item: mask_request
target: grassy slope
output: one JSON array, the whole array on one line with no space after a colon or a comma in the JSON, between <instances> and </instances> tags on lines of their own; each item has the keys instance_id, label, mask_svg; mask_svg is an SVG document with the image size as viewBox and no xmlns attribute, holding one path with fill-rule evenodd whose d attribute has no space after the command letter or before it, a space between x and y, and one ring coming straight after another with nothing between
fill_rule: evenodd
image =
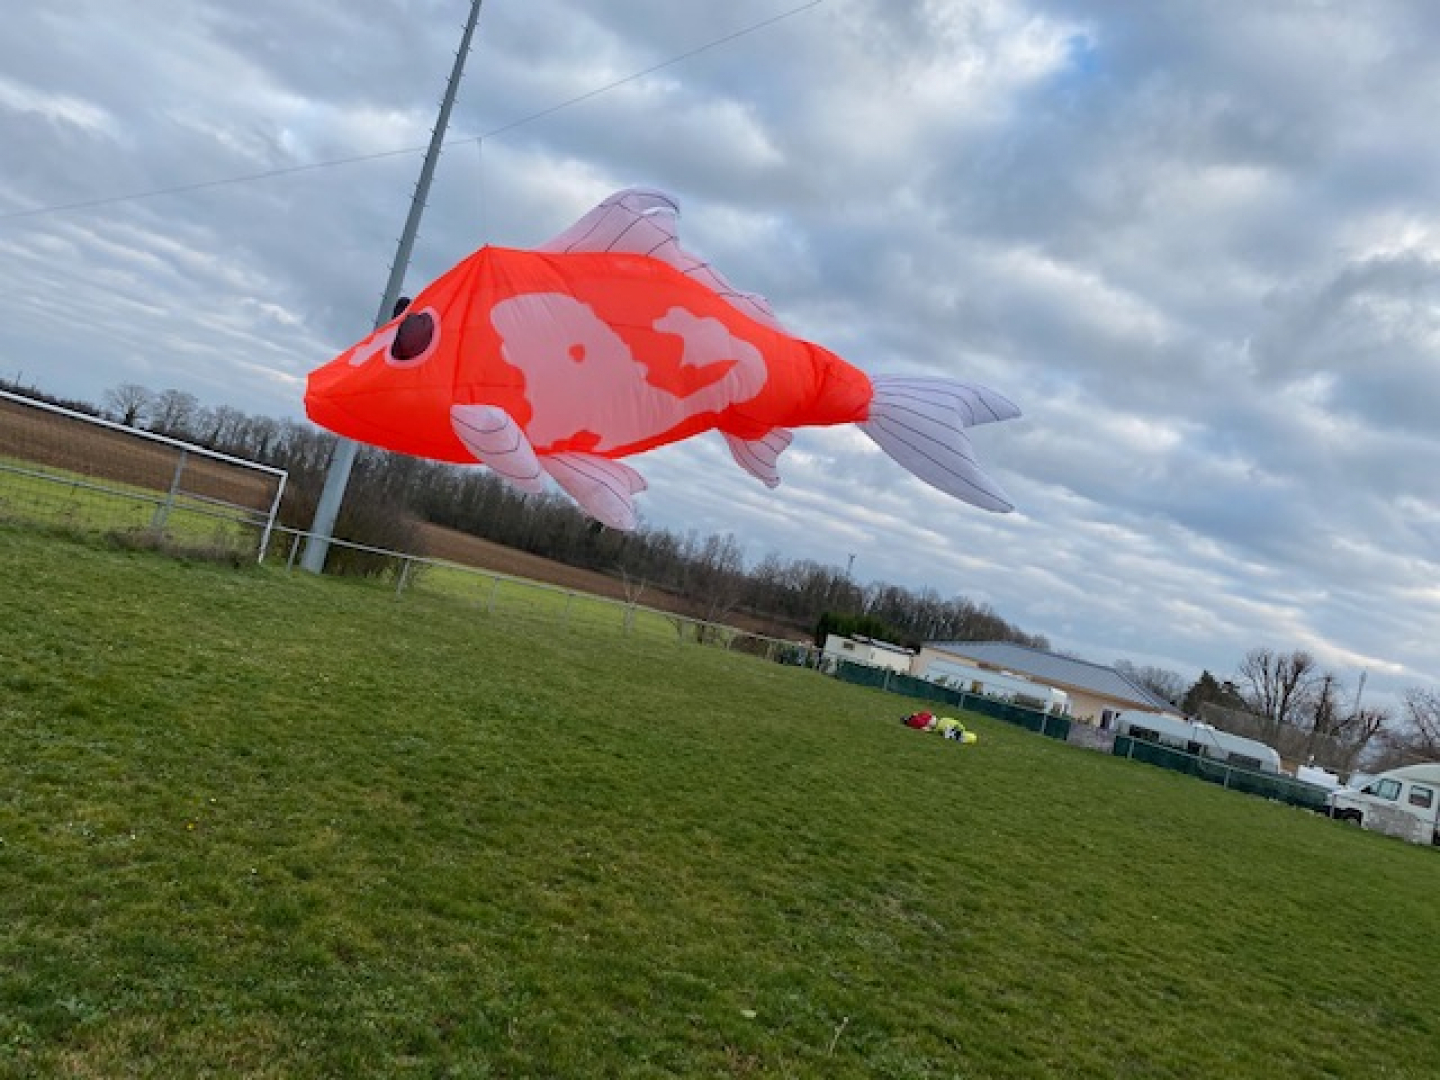
<instances>
[{"instance_id":1,"label":"grassy slope","mask_svg":"<svg viewBox=\"0 0 1440 1080\"><path fill-rule=\"evenodd\" d=\"M0 1076L753 1076L1432 1077L1440 1038L1434 978L1440 953L1437 855L1268 803L975 719L981 744L965 749L900 727L902 700L717 650L486 613L482 604L272 571L220 569L0 531L0 991Z\"/></svg>"}]
</instances>

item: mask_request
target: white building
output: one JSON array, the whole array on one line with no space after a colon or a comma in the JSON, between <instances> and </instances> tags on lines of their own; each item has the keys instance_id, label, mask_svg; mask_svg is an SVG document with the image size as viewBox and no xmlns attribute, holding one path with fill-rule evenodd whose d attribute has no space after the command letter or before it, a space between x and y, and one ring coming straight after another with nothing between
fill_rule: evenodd
<instances>
[{"instance_id":1,"label":"white building","mask_svg":"<svg viewBox=\"0 0 1440 1080\"><path fill-rule=\"evenodd\" d=\"M862 636L848 637L829 633L825 639L822 652L825 660L841 660L883 668L900 673L908 673L915 653L898 645Z\"/></svg>"}]
</instances>

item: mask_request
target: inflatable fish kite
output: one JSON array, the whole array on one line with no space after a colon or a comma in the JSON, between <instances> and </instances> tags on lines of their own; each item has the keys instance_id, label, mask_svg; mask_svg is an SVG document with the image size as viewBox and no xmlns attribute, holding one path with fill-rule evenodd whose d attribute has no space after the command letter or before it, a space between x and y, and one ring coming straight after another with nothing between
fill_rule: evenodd
<instances>
[{"instance_id":1,"label":"inflatable fish kite","mask_svg":"<svg viewBox=\"0 0 1440 1080\"><path fill-rule=\"evenodd\" d=\"M634 188L612 195L565 232L535 251L484 246L420 292L402 313L310 375L304 403L310 419L339 435L399 452L448 462L483 463L524 492L540 492L550 476L593 518L621 530L637 525L634 496L647 485L625 457L715 429L725 438L737 464L770 487L778 485L777 460L799 426L854 423L914 475L946 493L990 511L1011 511L1012 503L976 462L964 428L1020 415L1014 403L987 388L931 377L868 376L833 353L788 334L761 296L736 291L715 269L680 247L676 230L678 204L662 191Z\"/></svg>"}]
</instances>

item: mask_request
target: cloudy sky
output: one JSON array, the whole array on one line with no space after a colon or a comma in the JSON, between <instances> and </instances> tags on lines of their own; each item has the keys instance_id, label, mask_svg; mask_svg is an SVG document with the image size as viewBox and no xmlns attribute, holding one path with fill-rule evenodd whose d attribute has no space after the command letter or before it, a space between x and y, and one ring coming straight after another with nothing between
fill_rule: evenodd
<instances>
[{"instance_id":1,"label":"cloudy sky","mask_svg":"<svg viewBox=\"0 0 1440 1080\"><path fill-rule=\"evenodd\" d=\"M1368 672L1367 695L1440 685L1440 71L1440 6L1425 0L1168 0L734 0L488 0L408 277L411 292L484 242L521 247L543 242L612 190L637 182L672 190L683 202L682 237L741 286L767 294L785 323L870 372L945 374L995 387L1021 404L1025 417L974 432L980 456L1019 505L998 516L957 504L909 477L855 429L804 429L780 463L785 482L773 493L737 470L717 436L636 458L651 484L640 506L648 525L735 534L753 562L769 552L854 568L855 577L970 596L1067 652L1229 677L1248 648L1309 649L1353 689ZM370 330L468 4L465 0L76 0L12 6L0 44L0 371L52 392L93 401L120 382L191 391L205 404L299 418L305 374Z\"/></svg>"}]
</instances>

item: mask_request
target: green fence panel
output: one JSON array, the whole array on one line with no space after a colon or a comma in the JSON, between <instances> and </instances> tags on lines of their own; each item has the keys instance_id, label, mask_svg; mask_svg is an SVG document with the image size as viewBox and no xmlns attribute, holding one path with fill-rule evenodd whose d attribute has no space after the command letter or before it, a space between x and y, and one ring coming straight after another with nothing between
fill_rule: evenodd
<instances>
[{"instance_id":1,"label":"green fence panel","mask_svg":"<svg viewBox=\"0 0 1440 1080\"><path fill-rule=\"evenodd\" d=\"M886 690L906 697L949 705L1000 720L1064 742L1069 736L1071 721L1068 716L1059 716L952 688L931 681L869 665L840 660L836 664L834 675L843 681Z\"/></svg>"},{"instance_id":2,"label":"green fence panel","mask_svg":"<svg viewBox=\"0 0 1440 1080\"><path fill-rule=\"evenodd\" d=\"M1241 768L1156 743L1127 736L1116 736L1113 754L1179 772L1234 790L1270 799L1321 813L1325 811L1327 791L1319 786L1284 776Z\"/></svg>"}]
</instances>

